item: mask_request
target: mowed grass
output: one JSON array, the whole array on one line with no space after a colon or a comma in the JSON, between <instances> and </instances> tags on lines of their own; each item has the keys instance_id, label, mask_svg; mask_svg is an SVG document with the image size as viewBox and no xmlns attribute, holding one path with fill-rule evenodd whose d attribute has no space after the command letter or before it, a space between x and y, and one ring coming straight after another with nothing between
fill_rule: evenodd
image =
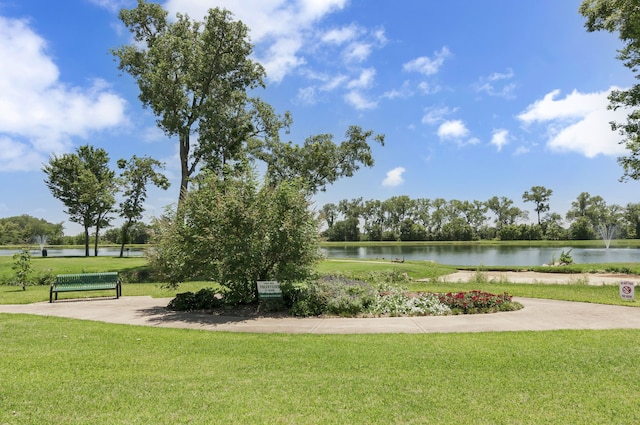
<instances>
[{"instance_id":1,"label":"mowed grass","mask_svg":"<svg viewBox=\"0 0 640 425\"><path fill-rule=\"evenodd\" d=\"M88 273L113 271L124 272L130 271L142 268L147 266L148 260L143 257L73 257L41 257L33 256L31 262L33 271L31 276L36 276L43 273L60 274ZM11 256L0 256L0 279L7 279L16 275L12 267L15 262Z\"/></svg>"},{"instance_id":2,"label":"mowed grass","mask_svg":"<svg viewBox=\"0 0 640 425\"><path fill-rule=\"evenodd\" d=\"M0 314L0 423L23 424L355 424L515 424L640 423L640 368L636 367L640 346L640 330L476 333L464 334L316 335L244 334L126 326L51 317Z\"/></svg>"}]
</instances>

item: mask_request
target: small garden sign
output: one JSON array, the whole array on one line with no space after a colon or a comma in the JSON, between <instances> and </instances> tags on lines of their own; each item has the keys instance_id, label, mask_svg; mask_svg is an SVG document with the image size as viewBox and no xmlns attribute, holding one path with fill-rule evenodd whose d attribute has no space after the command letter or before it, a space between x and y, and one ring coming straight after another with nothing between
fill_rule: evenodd
<instances>
[{"instance_id":1,"label":"small garden sign","mask_svg":"<svg viewBox=\"0 0 640 425\"><path fill-rule=\"evenodd\" d=\"M634 282L625 281L621 281L619 286L621 299L626 300L633 301L634 299Z\"/></svg>"},{"instance_id":2,"label":"small garden sign","mask_svg":"<svg viewBox=\"0 0 640 425\"><path fill-rule=\"evenodd\" d=\"M259 299L282 299L282 292L280 287L280 283L277 281L258 281L257 283L258 295Z\"/></svg>"}]
</instances>

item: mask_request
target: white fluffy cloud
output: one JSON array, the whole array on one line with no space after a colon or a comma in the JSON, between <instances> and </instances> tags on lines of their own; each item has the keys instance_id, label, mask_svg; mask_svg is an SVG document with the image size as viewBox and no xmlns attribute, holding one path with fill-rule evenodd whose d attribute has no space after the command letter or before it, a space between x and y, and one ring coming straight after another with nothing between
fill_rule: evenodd
<instances>
[{"instance_id":1,"label":"white fluffy cloud","mask_svg":"<svg viewBox=\"0 0 640 425\"><path fill-rule=\"evenodd\" d=\"M620 135L612 131L609 122L614 121L620 122L625 121L628 111L621 108L617 111L607 110L609 102L607 97L611 91L618 88L613 87L606 91L590 93L581 93L576 90L562 98L557 99L560 90L554 90L527 107L525 111L518 115L518 119L527 125L537 123L546 126L546 131L548 135L547 145L551 150L576 152L590 158L600 154L616 156L624 153L624 147L619 144Z\"/></svg>"},{"instance_id":2,"label":"white fluffy cloud","mask_svg":"<svg viewBox=\"0 0 640 425\"><path fill-rule=\"evenodd\" d=\"M402 176L406 170L404 167L396 167L386 173L386 177L383 181L382 185L385 187L395 187L400 185L405 182Z\"/></svg>"},{"instance_id":3,"label":"white fluffy cloud","mask_svg":"<svg viewBox=\"0 0 640 425\"><path fill-rule=\"evenodd\" d=\"M490 143L496 146L498 151L501 151L503 146L509 142L508 138L509 134L508 130L504 129L497 129L493 131L492 136Z\"/></svg>"},{"instance_id":4,"label":"white fluffy cloud","mask_svg":"<svg viewBox=\"0 0 640 425\"><path fill-rule=\"evenodd\" d=\"M431 75L436 74L444 63L445 59L451 56L449 49L445 46L440 51L436 51L432 57L422 56L408 62L403 65L403 69L408 72L417 72L426 75Z\"/></svg>"},{"instance_id":5,"label":"white fluffy cloud","mask_svg":"<svg viewBox=\"0 0 640 425\"><path fill-rule=\"evenodd\" d=\"M0 55L3 62L12 66L0 66L0 171L31 170L38 169L51 153L60 153L68 150L74 137L86 138L93 132L122 124L126 121L124 113L125 100L111 92L103 81L97 80L88 88L68 86L60 81L60 72L51 57L47 55L46 41L33 31L26 21L0 17Z\"/></svg>"},{"instance_id":6,"label":"white fluffy cloud","mask_svg":"<svg viewBox=\"0 0 640 425\"><path fill-rule=\"evenodd\" d=\"M439 127L437 131L438 136L442 139L459 139L464 138L469 135L469 131L465 125L461 120L449 120L442 123Z\"/></svg>"}]
</instances>

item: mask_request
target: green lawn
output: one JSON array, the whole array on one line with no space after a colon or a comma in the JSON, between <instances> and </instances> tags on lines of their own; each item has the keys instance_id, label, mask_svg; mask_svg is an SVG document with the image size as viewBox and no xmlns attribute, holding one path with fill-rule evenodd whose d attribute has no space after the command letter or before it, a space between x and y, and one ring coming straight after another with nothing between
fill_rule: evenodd
<instances>
[{"instance_id":1,"label":"green lawn","mask_svg":"<svg viewBox=\"0 0 640 425\"><path fill-rule=\"evenodd\" d=\"M640 348L640 330L467 333L452 334L318 335L250 334L127 326L52 317L0 314L0 424L353 424L531 424L640 423L640 368L636 367ZM407 282L409 289L441 292L476 289L497 293L505 291L517 296L569 299L612 304L637 305L618 301L617 287L497 283L485 282L480 272L476 283ZM453 271L451 267L423 262L397 264L327 261L318 266L323 273L371 274L434 278ZM144 259L107 259L99 258L43 259L37 266L70 272L115 270L122 271L145 266ZM25 292L14 286L0 286L0 304L48 300L48 286L29 286ZM170 292L155 284L124 284L123 294L164 297L210 285L205 282L192 282ZM0 263L0 275L10 269L10 263ZM69 293L62 296L86 296L92 293Z\"/></svg>"},{"instance_id":2,"label":"green lawn","mask_svg":"<svg viewBox=\"0 0 640 425\"><path fill-rule=\"evenodd\" d=\"M313 335L243 334L116 325L51 317L0 314L0 423L15 424L391 424L541 424L628 424L640 422L640 368L636 367L640 344L640 331L572 331L402 335Z\"/></svg>"}]
</instances>

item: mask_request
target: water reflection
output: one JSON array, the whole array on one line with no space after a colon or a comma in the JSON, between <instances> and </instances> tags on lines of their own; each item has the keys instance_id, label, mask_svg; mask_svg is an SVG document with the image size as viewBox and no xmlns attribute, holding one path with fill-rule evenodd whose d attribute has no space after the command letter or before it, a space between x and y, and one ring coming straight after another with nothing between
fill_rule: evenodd
<instances>
[{"instance_id":1,"label":"water reflection","mask_svg":"<svg viewBox=\"0 0 640 425\"><path fill-rule=\"evenodd\" d=\"M628 262L640 262L640 248L613 248L607 249L589 248L555 247L488 246L441 245L417 246L409 246L396 245L392 246L327 247L322 249L327 258L398 259L434 261L443 264L457 265L498 266L537 266L550 263L559 258L562 252L571 250L571 255L575 263L605 263Z\"/></svg>"}]
</instances>

